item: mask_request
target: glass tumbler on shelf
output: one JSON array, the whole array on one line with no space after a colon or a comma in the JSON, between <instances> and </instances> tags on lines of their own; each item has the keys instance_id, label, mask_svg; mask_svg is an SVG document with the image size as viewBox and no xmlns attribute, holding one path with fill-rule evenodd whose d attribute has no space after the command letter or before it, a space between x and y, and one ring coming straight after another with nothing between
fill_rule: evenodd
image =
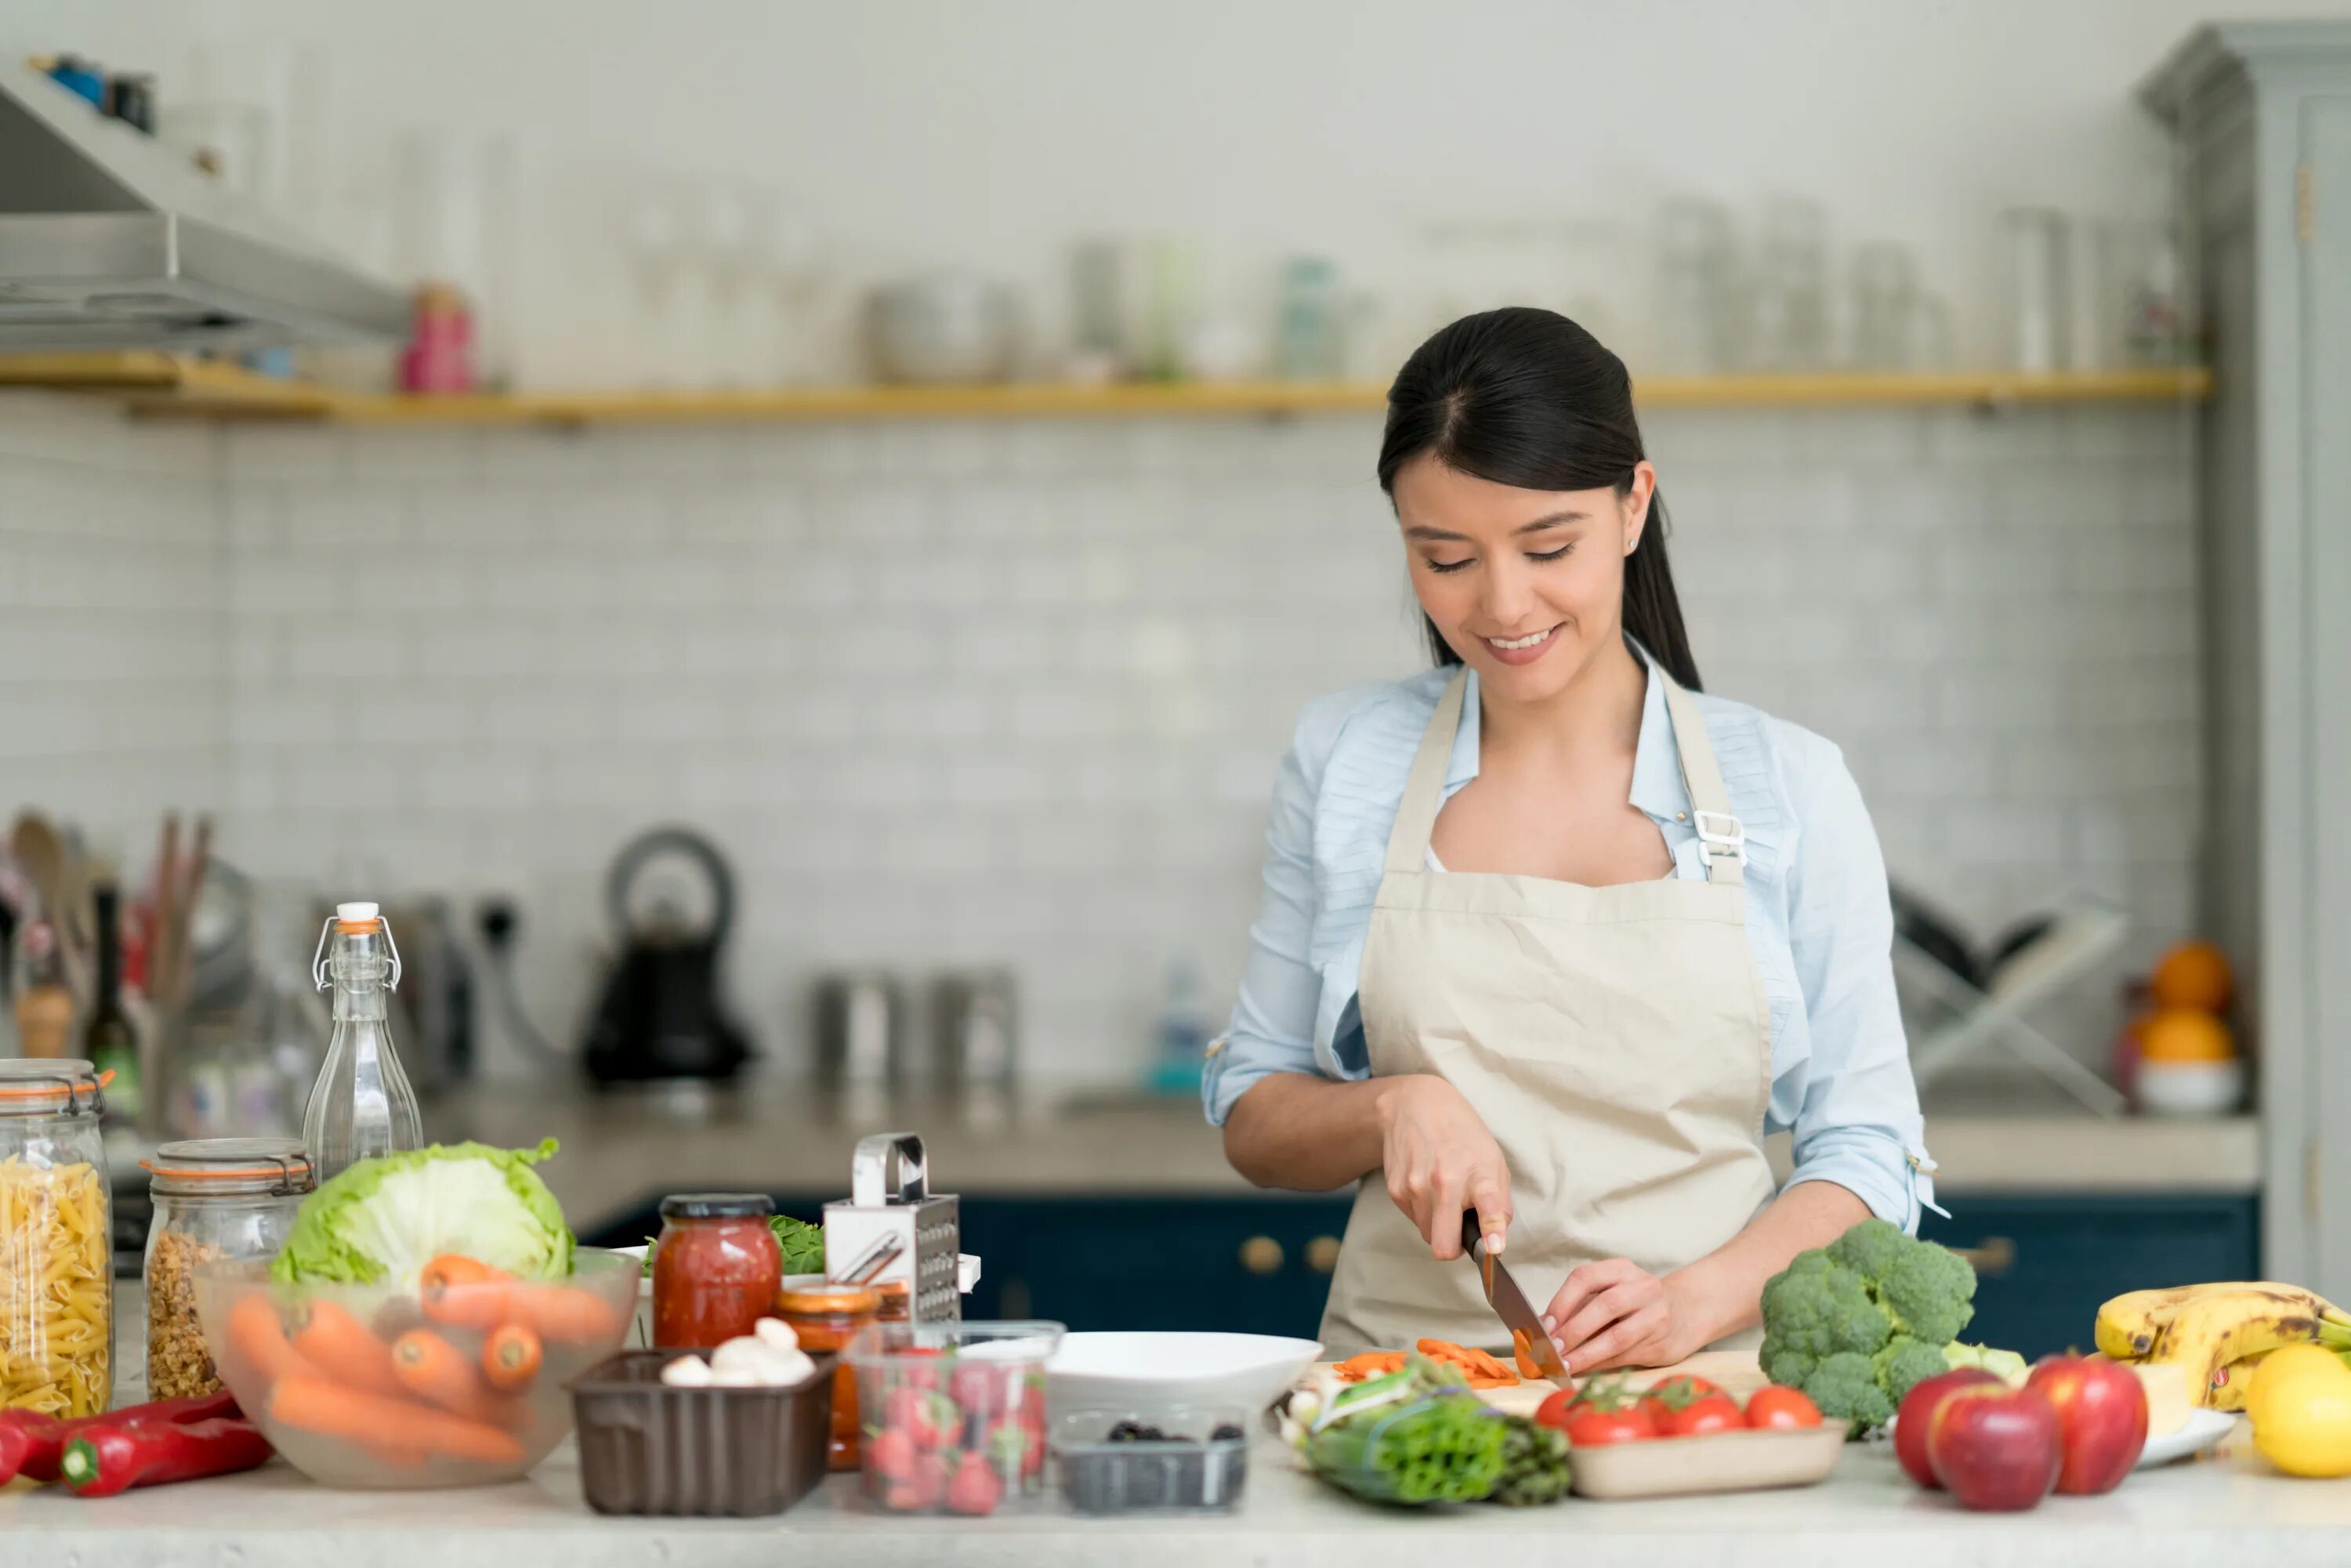
<instances>
[{"instance_id":1,"label":"glass tumbler on shelf","mask_svg":"<svg viewBox=\"0 0 2351 1568\"><path fill-rule=\"evenodd\" d=\"M86 1060L0 1061L0 1406L68 1418L105 1411L111 1393L112 1269L110 1191L100 1129L104 1101L100 1078Z\"/></svg>"},{"instance_id":2,"label":"glass tumbler on shelf","mask_svg":"<svg viewBox=\"0 0 2351 1568\"><path fill-rule=\"evenodd\" d=\"M2048 374L2074 367L2072 344L2074 263L2072 225L2063 213L2043 208L2018 208L2002 213L2000 223L2008 368L2026 374Z\"/></svg>"},{"instance_id":3,"label":"glass tumbler on shelf","mask_svg":"<svg viewBox=\"0 0 2351 1568\"><path fill-rule=\"evenodd\" d=\"M1917 296L1916 268L1910 252L1902 246L1883 243L1862 246L1855 251L1852 266L1854 331L1852 360L1855 369L1891 372L1911 364L1913 319Z\"/></svg>"},{"instance_id":4,"label":"glass tumbler on shelf","mask_svg":"<svg viewBox=\"0 0 2351 1568\"><path fill-rule=\"evenodd\" d=\"M176 1398L213 1393L221 1387L197 1312L194 1272L198 1265L214 1261L267 1262L287 1240L301 1199L316 1186L311 1166L300 1143L289 1137L194 1139L163 1144L147 1163L153 1208L143 1266L147 1312L147 1387L151 1399Z\"/></svg>"},{"instance_id":5,"label":"glass tumbler on shelf","mask_svg":"<svg viewBox=\"0 0 2351 1568\"><path fill-rule=\"evenodd\" d=\"M328 1181L356 1161L423 1146L417 1098L397 1058L388 1024L387 998L398 985L402 967L389 926L373 903L345 903L323 926L312 972L319 989L332 988L334 1025L329 1049L305 1112L302 1139L319 1181Z\"/></svg>"},{"instance_id":6,"label":"glass tumbler on shelf","mask_svg":"<svg viewBox=\"0 0 2351 1568\"><path fill-rule=\"evenodd\" d=\"M1816 203L1783 197L1767 204L1761 219L1755 274L1747 296L1747 328L1742 334L1743 361L1753 369L1772 372L1800 372L1824 368L1828 355L1828 268L1825 212Z\"/></svg>"},{"instance_id":7,"label":"glass tumbler on shelf","mask_svg":"<svg viewBox=\"0 0 2351 1568\"><path fill-rule=\"evenodd\" d=\"M1737 260L1729 213L1718 203L1696 198L1676 198L1663 204L1658 217L1658 267L1654 351L1657 370L1668 374L1698 375L1721 371L1735 361L1733 320L1737 304Z\"/></svg>"}]
</instances>

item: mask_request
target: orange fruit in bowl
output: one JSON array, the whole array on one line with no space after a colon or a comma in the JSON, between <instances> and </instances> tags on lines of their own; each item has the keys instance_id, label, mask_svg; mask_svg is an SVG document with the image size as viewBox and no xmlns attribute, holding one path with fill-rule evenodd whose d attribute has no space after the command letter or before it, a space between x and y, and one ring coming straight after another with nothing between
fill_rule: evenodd
<instances>
[{"instance_id":1,"label":"orange fruit in bowl","mask_svg":"<svg viewBox=\"0 0 2351 1568\"><path fill-rule=\"evenodd\" d=\"M2209 941L2192 940L2175 945L2160 956L2149 979L2149 989L2156 1006L2161 1009L2194 1009L2216 1014L2226 1009L2233 993L2233 977L2228 961L2218 946Z\"/></svg>"},{"instance_id":2,"label":"orange fruit in bowl","mask_svg":"<svg viewBox=\"0 0 2351 1568\"><path fill-rule=\"evenodd\" d=\"M2226 1024L2210 1012L2189 1008L2168 1008L2147 1019L2138 1030L2141 1060L2150 1062L2210 1062L2231 1061L2236 1056L2234 1040Z\"/></svg>"}]
</instances>

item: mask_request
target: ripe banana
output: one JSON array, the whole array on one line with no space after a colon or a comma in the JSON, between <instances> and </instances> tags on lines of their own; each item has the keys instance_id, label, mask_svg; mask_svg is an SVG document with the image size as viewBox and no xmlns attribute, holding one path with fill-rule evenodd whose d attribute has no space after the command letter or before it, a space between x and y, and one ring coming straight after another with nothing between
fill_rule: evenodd
<instances>
[{"instance_id":1,"label":"ripe banana","mask_svg":"<svg viewBox=\"0 0 2351 1568\"><path fill-rule=\"evenodd\" d=\"M2099 1310L2093 1331L2096 1349L2116 1361L2153 1358L2176 1317L2188 1304L2219 1299L2252 1298L2262 1303L2262 1310L2277 1310L2336 1325L2351 1335L2351 1318L2323 1298L2300 1287L2271 1281L2225 1281L2134 1291L2111 1299Z\"/></svg>"},{"instance_id":2,"label":"ripe banana","mask_svg":"<svg viewBox=\"0 0 2351 1568\"><path fill-rule=\"evenodd\" d=\"M2295 1343L2351 1343L2351 1330L2329 1321L2341 1316L2321 1301L2314 1311L2310 1291L2289 1289L2255 1291L2197 1297L2178 1307L2156 1333L2154 1347L2144 1359L2153 1364L2179 1364L2199 1405L2213 1405L2215 1375L2237 1362Z\"/></svg>"},{"instance_id":3,"label":"ripe banana","mask_svg":"<svg viewBox=\"0 0 2351 1568\"><path fill-rule=\"evenodd\" d=\"M2199 1394L2197 1402L2206 1407L2225 1412L2244 1411L2257 1367L2272 1354L2273 1351L2261 1351L2224 1366Z\"/></svg>"}]
</instances>

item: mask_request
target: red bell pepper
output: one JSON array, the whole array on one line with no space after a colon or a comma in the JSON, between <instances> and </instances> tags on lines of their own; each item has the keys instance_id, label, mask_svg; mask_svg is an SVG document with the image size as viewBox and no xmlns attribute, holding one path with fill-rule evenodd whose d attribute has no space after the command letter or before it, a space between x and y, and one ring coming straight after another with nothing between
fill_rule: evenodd
<instances>
[{"instance_id":1,"label":"red bell pepper","mask_svg":"<svg viewBox=\"0 0 2351 1568\"><path fill-rule=\"evenodd\" d=\"M79 1429L94 1425L141 1426L156 1423L188 1424L225 1417L237 1419L242 1416L234 1396L225 1389L210 1394L148 1403L108 1413L64 1420L44 1414L20 1409L0 1410L0 1485L20 1476L44 1483L57 1481L65 1448Z\"/></svg>"},{"instance_id":2,"label":"red bell pepper","mask_svg":"<svg viewBox=\"0 0 2351 1568\"><path fill-rule=\"evenodd\" d=\"M77 1496L107 1498L131 1489L205 1478L251 1469L267 1461L274 1450L266 1437L251 1423L236 1418L216 1418L190 1424L163 1421L120 1424L108 1422L82 1427L68 1443L60 1467L61 1477Z\"/></svg>"}]
</instances>

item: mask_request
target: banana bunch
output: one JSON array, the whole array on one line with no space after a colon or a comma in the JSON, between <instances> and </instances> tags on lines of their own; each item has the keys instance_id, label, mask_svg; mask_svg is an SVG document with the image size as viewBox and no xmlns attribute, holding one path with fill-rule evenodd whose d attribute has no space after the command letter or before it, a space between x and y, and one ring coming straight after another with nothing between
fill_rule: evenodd
<instances>
[{"instance_id":1,"label":"banana bunch","mask_svg":"<svg viewBox=\"0 0 2351 1568\"><path fill-rule=\"evenodd\" d=\"M2269 1353L2293 1343L2315 1343L2338 1351L2351 1349L2351 1316L2308 1289L2271 1281L2231 1281L2134 1291L2111 1299L2098 1311L2094 1333L2097 1349L2111 1359L2123 1363L2179 1365L2193 1400L2208 1408L2242 1410L2253 1367Z\"/></svg>"}]
</instances>

